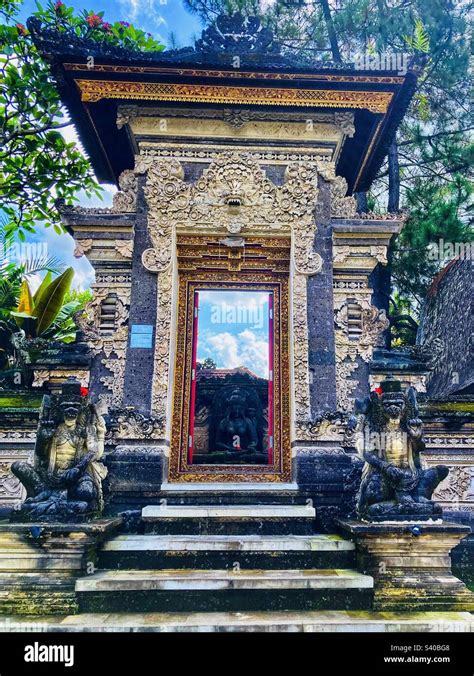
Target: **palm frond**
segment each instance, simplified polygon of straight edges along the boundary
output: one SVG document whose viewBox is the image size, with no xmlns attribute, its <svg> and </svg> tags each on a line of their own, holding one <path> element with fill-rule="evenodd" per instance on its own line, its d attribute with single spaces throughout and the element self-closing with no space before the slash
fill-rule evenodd
<svg viewBox="0 0 474 676">
<path fill-rule="evenodd" d="M 22 263 L 24 276 L 28 276 L 42 272 L 49 271 L 54 274 L 59 274 L 63 271 L 65 266 L 61 259 L 54 256 L 38 256 L 34 257 L 28 258 Z"/>
</svg>

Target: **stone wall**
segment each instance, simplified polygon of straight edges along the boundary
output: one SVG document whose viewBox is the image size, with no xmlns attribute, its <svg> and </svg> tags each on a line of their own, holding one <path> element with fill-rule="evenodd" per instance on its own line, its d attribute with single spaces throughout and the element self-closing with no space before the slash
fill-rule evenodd
<svg viewBox="0 0 474 676">
<path fill-rule="evenodd" d="M 473 347 L 474 317 L 473 309 L 474 297 L 474 260 L 453 260 L 435 278 L 428 292 L 423 310 L 418 339 L 421 345 L 435 352 L 436 358 L 433 369 L 427 380 L 427 391 L 430 397 L 448 396 L 456 393 L 474 394 L 474 370 Z"/>
</svg>

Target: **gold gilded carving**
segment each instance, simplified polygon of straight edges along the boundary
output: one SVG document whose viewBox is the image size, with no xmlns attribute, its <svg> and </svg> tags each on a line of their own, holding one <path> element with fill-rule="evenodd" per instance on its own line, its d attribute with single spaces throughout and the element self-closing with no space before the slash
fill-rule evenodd
<svg viewBox="0 0 474 676">
<path fill-rule="evenodd" d="M 138 82 L 112 80 L 92 80 L 76 79 L 75 81 L 81 93 L 81 99 L 86 102 L 97 102 L 104 98 L 113 99 L 126 99 L 212 103 L 228 105 L 233 104 L 252 105 L 314 106 L 335 108 L 367 109 L 375 113 L 386 113 L 393 96 L 393 92 L 382 92 L 291 88 L 234 86 Z"/>
<path fill-rule="evenodd" d="M 316 227 L 313 214 L 318 195 L 316 167 L 297 163 L 288 165 L 283 186 L 277 186 L 268 179 L 265 173 L 250 155 L 231 152 L 220 155 L 193 185 L 184 182 L 182 167 L 176 159 L 147 162 L 136 166 L 137 171 L 148 169 L 145 193 L 149 208 L 148 226 L 153 248 L 145 251 L 142 257 L 143 265 L 149 270 L 158 273 L 155 372 L 153 382 L 152 413 L 160 419 L 166 420 L 167 395 L 169 386 L 169 361 L 174 238 L 177 232 L 194 233 L 223 231 L 235 235 L 247 232 L 266 235 L 270 247 L 278 241 L 268 235 L 292 236 L 292 254 L 294 270 L 293 297 L 293 319 L 296 338 L 294 342 L 297 403 L 297 418 L 307 420 L 309 413 L 309 386 L 307 334 L 306 277 L 317 273 L 321 269 L 322 259 L 314 250 Z M 243 258 L 238 254 L 230 257 L 230 271 L 243 268 Z M 333 165 L 323 167 L 329 177 L 333 174 Z M 207 272 L 207 279 L 223 273 Z M 183 319 L 180 315 L 177 322 L 181 327 Z M 183 263 L 185 269 L 189 254 Z M 254 281 L 259 278 L 256 270 Z"/>
<path fill-rule="evenodd" d="M 245 272 L 237 273 L 219 271 L 219 273 L 193 272 L 181 274 L 179 280 L 178 325 L 183 328 L 176 336 L 176 364 L 169 474 L 170 481 L 187 482 L 240 482 L 283 482 L 291 479 L 291 466 L 289 392 L 288 285 L 288 273 L 261 272 L 257 274 Z M 194 289 L 201 287 L 204 281 L 207 287 L 226 288 L 251 288 L 274 291 L 274 361 L 281 367 L 274 372 L 274 465 L 240 465 L 232 468 L 224 465 L 189 465 L 187 459 L 187 447 L 190 405 L 190 386 L 192 350 L 192 327 Z"/>
</svg>

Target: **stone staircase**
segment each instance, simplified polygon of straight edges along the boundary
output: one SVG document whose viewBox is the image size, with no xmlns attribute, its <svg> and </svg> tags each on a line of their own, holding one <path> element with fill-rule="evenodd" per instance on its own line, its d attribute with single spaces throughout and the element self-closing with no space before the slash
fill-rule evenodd
<svg viewBox="0 0 474 676">
<path fill-rule="evenodd" d="M 21 565 L 28 590 L 20 592 L 31 603 L 31 577 L 49 584 L 36 606 L 44 609 L 40 614 L 8 615 L 0 631 L 31 631 L 32 618 L 46 632 L 324 632 L 473 632 L 473 616 L 467 612 L 393 612 L 388 609 L 374 610 L 374 582 L 371 576 L 357 571 L 355 544 L 341 536 L 315 533 L 315 509 L 294 494 L 293 485 L 279 491 L 271 487 L 257 495 L 248 490 L 243 494 L 231 488 L 214 495 L 208 489 L 194 490 L 189 487 L 168 496 L 166 504 L 152 505 L 126 518 L 126 533 L 114 534 L 123 520 L 110 518 L 85 526 L 57 526 L 56 531 L 43 533 L 49 553 L 46 558 L 36 542 L 32 543 L 29 525 L 5 525 L 3 535 L 8 544 L 5 571 Z M 77 572 L 84 571 L 97 542 L 93 536 L 101 541 L 94 570 L 87 576 L 77 578 Z M 64 615 L 51 605 L 51 585 L 58 585 Z M 68 557 L 71 576 L 63 578 L 64 552 Z M 19 608 L 18 593 L 13 590 L 12 608 Z M 11 551 L 23 557 L 11 560 Z"/>
<path fill-rule="evenodd" d="M 167 505 L 145 507 L 141 513 L 145 533 L 120 535 L 105 543 L 99 554 L 96 574 L 79 579 L 76 584 L 76 592 L 81 613 L 224 613 L 335 610 L 370 610 L 373 596 L 373 579 L 356 571 L 354 545 L 340 536 L 313 534 L 315 511 L 310 505 L 283 504 Z"/>
</svg>

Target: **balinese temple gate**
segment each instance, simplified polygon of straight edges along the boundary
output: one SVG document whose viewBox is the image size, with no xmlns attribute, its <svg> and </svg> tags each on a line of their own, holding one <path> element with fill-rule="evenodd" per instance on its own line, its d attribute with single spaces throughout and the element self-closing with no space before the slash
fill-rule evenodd
<svg viewBox="0 0 474 676">
<path fill-rule="evenodd" d="M 100 179 L 120 182 L 112 209 L 71 209 L 64 213 L 64 221 L 75 237 L 78 255 L 86 255 L 96 270 L 94 296 L 82 328 L 94 356 L 89 385 L 114 421 L 109 460 L 112 503 L 134 509 L 158 500 L 174 486 L 241 484 L 249 489 L 286 490 L 289 496 L 310 495 L 331 511 L 344 497 L 344 484 L 350 476 L 351 460 L 345 449 L 343 414 L 352 411 L 355 397 L 369 394 L 368 363 L 389 322 L 374 302 L 371 275 L 386 262 L 387 245 L 402 223 L 393 216 L 357 215 L 355 198 L 345 194 L 367 189 L 413 91 L 416 73 L 359 73 L 351 68 L 310 69 L 290 63 L 259 37 L 260 27 L 253 37 L 234 41 L 239 67 L 232 67 L 233 54 L 205 34 L 196 51 L 160 54 L 145 63 L 141 54 L 126 59 L 95 53 L 93 69 L 84 50 L 54 45 L 55 69 L 61 72 L 61 88 Z M 230 427 L 225 431 L 226 406 L 233 395 L 236 425 L 257 427 L 254 443 L 244 430 L 243 448 L 233 451 Z M 262 311 L 262 327 L 252 333 L 251 324 L 232 324 L 232 303 L 238 310 Z M 211 323 L 212 304 L 229 312 L 222 323 Z M 200 368 L 207 356 L 217 368 Z"/>
<path fill-rule="evenodd" d="M 425 450 L 414 387 L 423 391 L 428 368 L 411 358 L 395 360 L 387 349 L 389 280 L 386 271 L 388 245 L 404 224 L 398 215 L 358 212 L 356 194 L 368 191 L 413 95 L 418 71 L 361 71 L 350 65 L 297 63 L 285 55 L 257 20 L 234 15 L 207 28 L 193 48 L 149 54 L 132 52 L 45 30 L 31 19 L 29 26 L 39 51 L 48 58 L 62 97 L 100 182 L 119 185 L 110 208 L 62 207 L 63 222 L 76 241 L 75 256 L 86 256 L 96 270 L 92 298 L 79 322 L 88 357 L 35 367 L 35 386 L 59 392 L 77 418 L 80 407 L 70 375 L 87 388 L 98 409 L 89 408 L 96 469 L 103 479 L 104 514 L 101 522 L 50 527 L 49 563 L 31 546 L 27 524 L 0 526 L 6 553 L 0 565 L 10 576 L 9 543 L 25 559 L 21 570 L 42 571 L 43 586 L 32 591 L 28 576 L 12 591 L 9 576 L 0 609 L 28 613 L 122 612 L 320 610 L 468 610 L 474 608 L 470 591 L 451 573 L 449 552 L 469 532 L 468 526 L 443 522 L 431 495 L 449 471 Z M 383 459 L 368 448 L 370 433 L 386 429 L 393 442 Z M 26 446 L 18 440 L 12 472 L 19 478 L 33 474 L 20 456 Z M 98 569 L 86 576 L 83 553 L 95 543 Z M 88 502 L 73 500 L 71 509 L 80 510 L 103 498 L 89 481 Z M 66 553 L 72 573 L 66 582 L 62 572 Z M 403 448 L 396 439 L 402 429 L 408 441 Z M 294 626 L 311 622 L 303 615 Z"/>
</svg>

